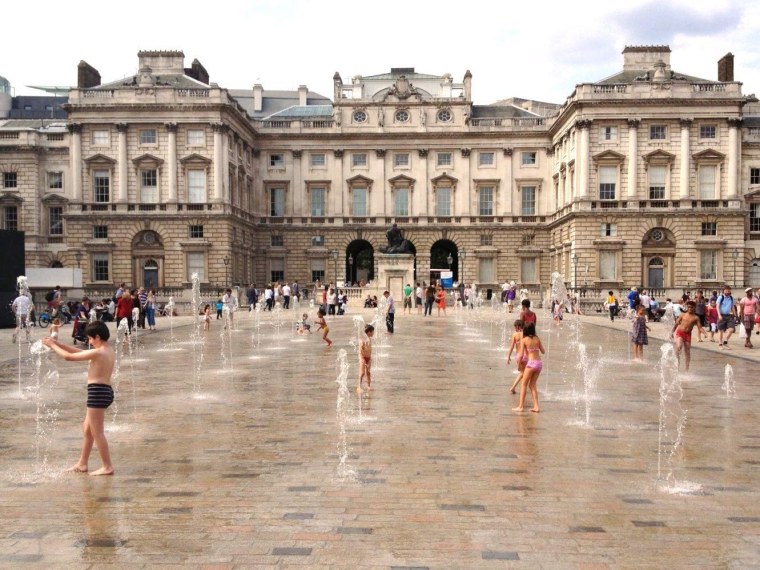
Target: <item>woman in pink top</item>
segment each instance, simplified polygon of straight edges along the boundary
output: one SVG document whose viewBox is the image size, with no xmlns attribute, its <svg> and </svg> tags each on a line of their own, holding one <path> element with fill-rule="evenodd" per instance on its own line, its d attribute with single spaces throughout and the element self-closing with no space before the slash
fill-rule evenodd
<svg viewBox="0 0 760 570">
<path fill-rule="evenodd" d="M 753 289 L 749 286 L 745 291 L 746 297 L 741 300 L 739 304 L 742 318 L 742 322 L 746 332 L 745 347 L 749 348 L 753 348 L 751 341 L 751 335 L 755 320 L 755 316 L 758 311 L 758 302 L 757 298 L 753 296 Z"/>
</svg>

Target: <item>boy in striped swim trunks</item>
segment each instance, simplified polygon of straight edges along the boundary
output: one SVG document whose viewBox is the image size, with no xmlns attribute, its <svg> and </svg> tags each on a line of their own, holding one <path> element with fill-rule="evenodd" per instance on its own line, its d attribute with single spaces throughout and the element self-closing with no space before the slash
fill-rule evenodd
<svg viewBox="0 0 760 570">
<path fill-rule="evenodd" d="M 87 473 L 89 457 L 94 443 L 96 445 L 102 460 L 103 466 L 89 474 L 93 476 L 114 474 L 114 468 L 111 462 L 108 444 L 104 431 L 104 422 L 105 410 L 113 403 L 114 395 L 110 382 L 115 362 L 115 355 L 108 341 L 110 334 L 106 324 L 100 320 L 86 324 L 85 333 L 92 348 L 83 349 L 63 344 L 51 338 L 44 339 L 44 344 L 67 361 L 88 362 L 87 399 L 87 409 L 82 428 L 84 437 L 81 455 L 77 464 L 67 471 L 78 473 Z"/>
</svg>

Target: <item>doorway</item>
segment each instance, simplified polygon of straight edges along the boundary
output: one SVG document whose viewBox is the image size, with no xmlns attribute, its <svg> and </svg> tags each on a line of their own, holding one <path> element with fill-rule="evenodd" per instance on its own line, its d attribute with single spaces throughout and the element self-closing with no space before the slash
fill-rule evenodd
<svg viewBox="0 0 760 570">
<path fill-rule="evenodd" d="M 651 288 L 660 289 L 664 288 L 664 263 L 661 257 L 654 257 L 649 261 L 648 268 L 648 280 L 647 287 Z"/>
<path fill-rule="evenodd" d="M 147 289 L 156 289 L 158 286 L 158 272 L 159 268 L 157 262 L 152 259 L 148 259 L 143 266 L 143 286 Z"/>
</svg>

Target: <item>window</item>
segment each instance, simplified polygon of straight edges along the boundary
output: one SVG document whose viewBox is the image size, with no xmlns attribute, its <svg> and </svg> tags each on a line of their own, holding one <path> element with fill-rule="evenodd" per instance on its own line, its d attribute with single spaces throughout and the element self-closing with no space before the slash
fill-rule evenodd
<svg viewBox="0 0 760 570">
<path fill-rule="evenodd" d="M 716 125 L 700 125 L 700 129 L 699 134 L 700 139 L 716 139 Z"/>
<path fill-rule="evenodd" d="M 311 245 L 315 247 L 323 247 L 325 243 L 325 240 L 323 235 L 315 235 L 317 236 L 312 236 L 311 241 Z"/>
<path fill-rule="evenodd" d="M 284 281 L 284 259 L 272 259 L 270 261 L 271 281 L 275 282 Z"/>
<path fill-rule="evenodd" d="M 140 130 L 139 135 L 140 145 L 153 145 L 157 144 L 157 134 L 156 129 L 143 129 L 145 130 Z"/>
<path fill-rule="evenodd" d="M 325 259 L 313 259 L 311 262 L 311 277 L 313 282 L 320 281 L 324 281 L 325 275 Z"/>
<path fill-rule="evenodd" d="M 451 215 L 451 199 L 452 189 L 449 187 L 439 187 L 436 191 L 436 216 L 441 216 L 445 217 Z"/>
<path fill-rule="evenodd" d="M 269 168 L 284 168 L 284 154 L 269 154 Z"/>
<path fill-rule="evenodd" d="M 760 203 L 754 203 L 750 205 L 750 232 L 760 232 Z"/>
<path fill-rule="evenodd" d="M 18 220 L 18 208 L 15 206 L 6 206 L 4 209 L 3 229 L 8 230 L 14 231 L 18 231 L 19 227 Z"/>
<path fill-rule="evenodd" d="M 478 156 L 479 160 L 479 166 L 493 166 L 495 159 L 495 153 L 491 152 L 480 152 Z"/>
<path fill-rule="evenodd" d="M 353 115 L 353 121 L 356 123 L 363 123 L 367 121 L 367 113 L 363 111 L 356 111 Z"/>
<path fill-rule="evenodd" d="M 187 170 L 188 186 L 188 203 L 206 203 L 206 170 Z"/>
<path fill-rule="evenodd" d="M 359 167 L 367 167 L 367 153 L 356 153 L 352 155 L 352 165 L 354 168 Z"/>
<path fill-rule="evenodd" d="M 93 239 L 108 239 L 108 227 L 104 225 L 97 225 L 93 227 Z"/>
<path fill-rule="evenodd" d="M 701 236 L 717 236 L 717 222 L 703 222 L 701 225 Z"/>
<path fill-rule="evenodd" d="M 523 216 L 532 216 L 536 215 L 536 188 L 533 186 L 523 186 L 521 189 L 521 212 Z"/>
<path fill-rule="evenodd" d="M 352 191 L 352 216 L 367 216 L 367 188 L 354 188 Z"/>
<path fill-rule="evenodd" d="M 601 251 L 599 256 L 600 270 L 600 280 L 613 281 L 617 280 L 617 252 L 613 251 Z"/>
<path fill-rule="evenodd" d="M 650 125 L 650 140 L 666 140 L 666 127 L 663 125 Z"/>
<path fill-rule="evenodd" d="M 141 203 L 158 203 L 158 193 L 157 172 L 155 169 L 141 170 Z"/>
<path fill-rule="evenodd" d="M 715 250 L 702 250 L 700 253 L 700 279 L 705 280 L 717 280 L 717 268 L 718 252 Z"/>
<path fill-rule="evenodd" d="M 110 144 L 110 134 L 108 130 L 94 130 L 92 133 L 92 144 L 96 146 L 106 146 Z"/>
<path fill-rule="evenodd" d="M 617 141 L 618 137 L 618 128 L 615 126 L 604 126 L 606 127 L 601 127 L 600 132 L 600 137 L 602 141 Z"/>
<path fill-rule="evenodd" d="M 188 282 L 193 281 L 193 274 L 197 274 L 199 281 L 203 282 L 207 281 L 205 267 L 205 253 L 201 252 L 187 252 L 187 275 L 186 277 Z"/>
<path fill-rule="evenodd" d="M 187 146 L 205 146 L 205 131 L 202 129 L 189 129 L 187 132 Z"/>
<path fill-rule="evenodd" d="M 3 172 L 3 188 L 17 188 L 17 172 Z"/>
<path fill-rule="evenodd" d="M 530 283 L 536 281 L 536 258 L 522 258 L 521 261 L 521 279 L 520 279 L 522 283 Z"/>
<path fill-rule="evenodd" d="M 310 192 L 311 196 L 311 216 L 321 217 L 326 215 L 325 204 L 325 197 L 326 193 L 325 188 L 311 188 Z"/>
<path fill-rule="evenodd" d="M 63 189 L 63 172 L 48 172 L 48 189 Z"/>
<path fill-rule="evenodd" d="M 524 246 L 531 246 L 535 245 L 535 234 L 523 234 L 521 242 L 523 247 Z"/>
<path fill-rule="evenodd" d="M 617 167 L 608 167 L 599 167 L 599 196 L 600 200 L 616 200 L 616 195 L 617 171 Z"/>
<path fill-rule="evenodd" d="M 394 155 L 394 167 L 405 167 L 409 166 L 409 154 L 405 153 L 399 153 Z"/>
<path fill-rule="evenodd" d="M 283 247 L 284 245 L 284 239 L 282 235 L 280 234 L 274 234 L 270 236 L 270 245 L 273 247 Z"/>
<path fill-rule="evenodd" d="M 479 260 L 478 271 L 478 276 L 479 282 L 484 283 L 494 283 L 494 258 L 482 258 Z"/>
<path fill-rule="evenodd" d="M 409 112 L 406 110 L 400 110 L 395 113 L 394 117 L 396 122 L 403 123 L 408 122 L 410 117 Z"/>
<path fill-rule="evenodd" d="M 760 184 L 760 168 L 750 168 L 750 183 L 751 185 L 755 185 Z"/>
<path fill-rule="evenodd" d="M 63 236 L 63 207 L 55 206 L 49 208 L 49 236 Z"/>
<path fill-rule="evenodd" d="M 325 154 L 321 153 L 316 154 L 310 154 L 310 163 L 311 167 L 316 167 L 320 168 L 326 166 L 326 159 Z"/>
<path fill-rule="evenodd" d="M 437 116 L 437 120 L 440 122 L 449 122 L 451 121 L 453 116 L 452 115 L 451 111 L 447 109 L 443 109 L 439 110 L 436 116 Z"/>
<path fill-rule="evenodd" d="M 110 201 L 110 170 L 94 170 L 94 189 L 93 198 L 96 203 L 106 203 Z"/>
<path fill-rule="evenodd" d="M 699 181 L 699 198 L 703 200 L 710 200 L 715 199 L 716 193 L 716 166 L 712 165 L 703 165 L 699 167 L 699 173 L 698 177 Z"/>
<path fill-rule="evenodd" d="M 92 259 L 93 281 L 109 281 L 109 257 L 107 253 L 92 253 Z"/>
<path fill-rule="evenodd" d="M 270 188 L 270 216 L 281 217 L 279 216 L 284 216 L 285 202 L 284 204 L 285 192 L 283 188 Z"/>
<path fill-rule="evenodd" d="M 610 223 L 602 223 L 601 226 L 601 234 L 600 232 L 601 237 L 613 237 L 617 235 L 617 228 L 616 224 Z"/>
<path fill-rule="evenodd" d="M 480 245 L 483 246 L 492 246 L 493 244 L 493 236 L 490 234 L 484 234 L 480 235 Z"/>
<path fill-rule="evenodd" d="M 649 181 L 649 200 L 665 200 L 666 176 L 666 166 L 650 166 L 648 171 Z"/>
<path fill-rule="evenodd" d="M 410 192 L 408 188 L 399 188 L 395 190 L 394 203 L 394 210 L 395 216 L 409 216 L 409 198 Z"/>
<path fill-rule="evenodd" d="M 452 166 L 452 153 L 448 152 L 438 152 L 437 155 L 437 166 L 441 167 L 442 166 Z"/>
<path fill-rule="evenodd" d="M 483 186 L 479 188 L 479 216 L 494 216 L 494 187 L 487 187 Z"/>
<path fill-rule="evenodd" d="M 189 225 L 189 238 L 204 238 L 204 225 Z"/>
<path fill-rule="evenodd" d="M 521 152 L 521 162 L 522 166 L 535 166 L 537 163 L 537 152 Z"/>
</svg>

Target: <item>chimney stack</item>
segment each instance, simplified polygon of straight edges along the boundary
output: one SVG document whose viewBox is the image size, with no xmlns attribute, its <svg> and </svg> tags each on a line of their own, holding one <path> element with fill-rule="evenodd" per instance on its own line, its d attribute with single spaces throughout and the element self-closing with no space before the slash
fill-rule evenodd
<svg viewBox="0 0 760 570">
<path fill-rule="evenodd" d="M 299 106 L 306 106 L 307 104 L 307 100 L 308 90 L 307 86 L 301 84 L 298 88 L 299 102 Z"/>
<path fill-rule="evenodd" d="M 734 82 L 734 55 L 729 52 L 718 61 L 718 81 L 723 82 Z"/>
<path fill-rule="evenodd" d="M 209 75 L 207 71 L 204 66 L 200 63 L 198 59 L 194 59 L 192 63 L 190 68 L 184 68 L 185 75 L 186 75 L 195 79 L 207 85 L 209 84 Z"/>
<path fill-rule="evenodd" d="M 254 112 L 261 112 L 263 105 L 263 86 L 260 84 L 254 84 L 253 88 L 254 98 Z"/>
<path fill-rule="evenodd" d="M 77 87 L 81 89 L 96 87 L 101 85 L 101 77 L 98 71 L 93 67 L 83 60 L 81 60 L 78 65 L 78 70 Z"/>
</svg>

